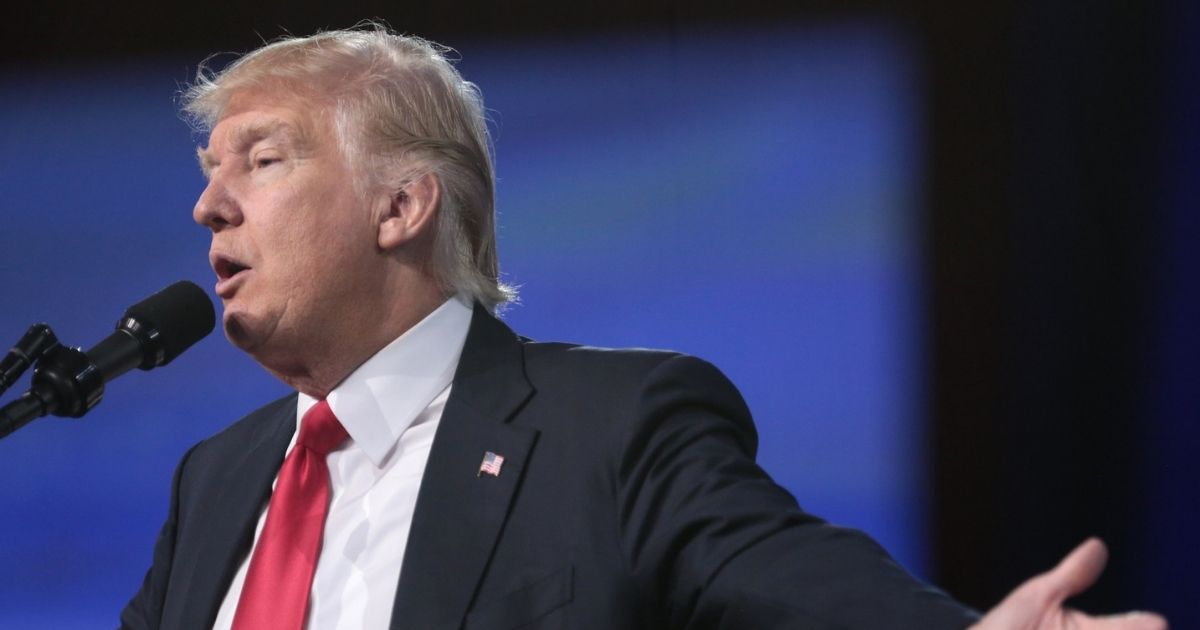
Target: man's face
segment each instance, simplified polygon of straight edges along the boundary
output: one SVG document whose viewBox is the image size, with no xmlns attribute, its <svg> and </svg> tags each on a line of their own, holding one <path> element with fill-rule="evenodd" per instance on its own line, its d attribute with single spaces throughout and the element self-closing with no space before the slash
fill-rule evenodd
<svg viewBox="0 0 1200 630">
<path fill-rule="evenodd" d="M 218 277 L 216 292 L 224 304 L 223 326 L 228 339 L 275 373 L 287 373 L 305 352 L 316 354 L 360 315 L 375 307 L 380 259 L 369 203 L 357 194 L 329 116 L 309 101 L 266 91 L 245 91 L 236 93 L 199 156 L 209 181 L 194 209 L 193 218 L 213 233 L 209 259 Z"/>
</svg>

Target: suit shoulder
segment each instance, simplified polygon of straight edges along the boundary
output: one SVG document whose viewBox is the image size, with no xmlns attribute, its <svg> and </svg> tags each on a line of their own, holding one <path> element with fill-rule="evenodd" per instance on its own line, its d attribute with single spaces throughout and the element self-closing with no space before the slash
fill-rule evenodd
<svg viewBox="0 0 1200 630">
<path fill-rule="evenodd" d="M 557 342 L 528 342 L 524 343 L 526 373 L 534 384 L 587 383 L 594 389 L 635 392 L 664 385 L 682 390 L 697 389 L 704 391 L 722 390 L 736 392 L 736 388 L 718 368 L 706 360 L 677 351 L 645 348 L 608 348 Z"/>
<path fill-rule="evenodd" d="M 675 350 L 637 347 L 612 348 L 557 341 L 536 341 L 521 337 L 527 363 L 539 366 L 566 366 L 598 369 L 615 368 L 650 371 L 664 363 L 670 362 L 683 364 L 692 363 L 718 369 L 705 359 Z"/>
<path fill-rule="evenodd" d="M 574 378 L 590 375 L 603 374 L 607 376 L 627 375 L 632 376 L 642 376 L 669 360 L 688 356 L 672 350 L 640 348 L 611 348 L 560 342 L 537 342 L 529 341 L 524 344 L 526 367 L 532 374 L 562 374 Z"/>
</svg>

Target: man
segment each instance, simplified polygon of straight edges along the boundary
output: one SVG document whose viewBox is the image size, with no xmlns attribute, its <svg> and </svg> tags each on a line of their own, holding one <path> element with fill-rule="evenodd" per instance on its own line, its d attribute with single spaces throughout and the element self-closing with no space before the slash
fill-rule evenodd
<svg viewBox="0 0 1200 630">
<path fill-rule="evenodd" d="M 376 30 L 330 32 L 266 45 L 215 76 L 202 76 L 184 106 L 211 133 L 199 157 L 208 180 L 193 217 L 212 233 L 211 255 L 227 338 L 298 393 L 269 404 L 187 452 L 175 473 L 171 505 L 145 582 L 121 616 L 126 628 L 965 628 L 978 616 L 903 572 L 872 540 L 806 514 L 754 464 L 755 435 L 748 411 L 735 389 L 713 366 L 683 355 L 534 343 L 517 336 L 492 315 L 513 293 L 499 282 L 493 227 L 493 178 L 480 96 L 429 42 Z M 1029 582 L 979 623 L 981 627 L 1164 627 L 1156 616 L 1094 621 L 1062 608 L 1062 599 L 1086 587 L 1103 566 L 1103 546 L 1087 542 L 1053 572 Z"/>
</svg>

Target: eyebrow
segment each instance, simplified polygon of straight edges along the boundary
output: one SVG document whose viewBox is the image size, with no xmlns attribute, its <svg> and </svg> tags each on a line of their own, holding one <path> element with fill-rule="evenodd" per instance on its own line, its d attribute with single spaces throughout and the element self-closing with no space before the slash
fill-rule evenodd
<svg viewBox="0 0 1200 630">
<path fill-rule="evenodd" d="M 196 156 L 200 167 L 206 179 L 211 177 L 211 172 L 214 167 L 216 161 L 209 152 L 206 147 L 200 146 L 196 146 Z"/>
<path fill-rule="evenodd" d="M 281 120 L 248 121 L 234 128 L 229 135 L 229 145 L 234 153 L 240 153 L 249 149 L 253 144 L 273 136 L 280 136 L 287 142 L 299 147 L 308 146 L 307 135 L 297 126 L 289 122 Z M 196 154 L 200 167 L 206 178 L 211 176 L 211 172 L 220 163 L 207 147 L 197 147 Z"/>
</svg>

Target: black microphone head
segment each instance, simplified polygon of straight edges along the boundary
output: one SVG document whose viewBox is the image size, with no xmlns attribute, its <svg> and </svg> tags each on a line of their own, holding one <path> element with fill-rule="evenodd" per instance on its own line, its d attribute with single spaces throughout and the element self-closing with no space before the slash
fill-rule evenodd
<svg viewBox="0 0 1200 630">
<path fill-rule="evenodd" d="M 203 289 L 190 281 L 179 281 L 128 308 L 118 324 L 118 328 L 128 331 L 142 344 L 143 360 L 139 367 L 144 370 L 165 365 L 213 330 L 215 325 L 215 312 L 212 302 Z"/>
</svg>

